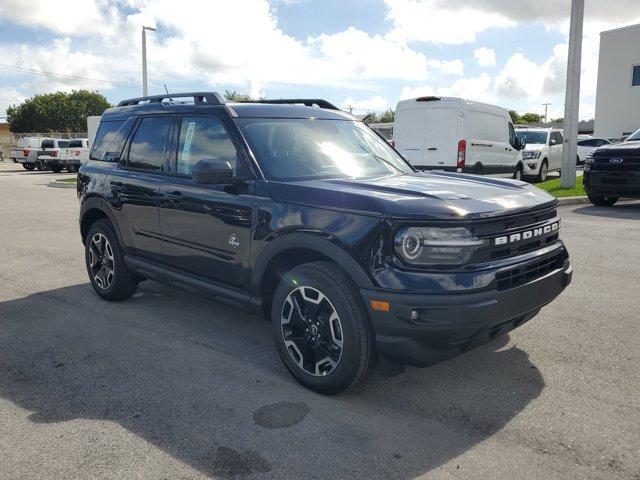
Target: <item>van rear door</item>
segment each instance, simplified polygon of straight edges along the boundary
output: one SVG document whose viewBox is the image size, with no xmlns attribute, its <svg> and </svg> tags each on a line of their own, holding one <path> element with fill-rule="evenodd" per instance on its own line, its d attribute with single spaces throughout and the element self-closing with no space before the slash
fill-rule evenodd
<svg viewBox="0 0 640 480">
<path fill-rule="evenodd" d="M 423 105 L 417 103 L 416 108 L 398 109 L 394 123 L 394 140 L 396 149 L 400 152 L 409 163 L 418 168 L 424 165 L 425 136 L 427 119 L 427 112 Z"/>
<path fill-rule="evenodd" d="M 457 104 L 449 105 L 445 102 L 435 102 L 427 108 L 426 123 L 426 143 L 424 161 L 424 165 L 433 168 L 456 167 L 457 161 L 457 150 L 459 138 L 459 130 L 460 112 Z"/>
</svg>

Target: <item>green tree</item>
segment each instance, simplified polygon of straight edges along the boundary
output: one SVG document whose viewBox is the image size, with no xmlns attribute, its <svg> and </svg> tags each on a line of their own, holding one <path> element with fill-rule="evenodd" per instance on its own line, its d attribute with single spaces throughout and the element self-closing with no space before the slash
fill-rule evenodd
<svg viewBox="0 0 640 480">
<path fill-rule="evenodd" d="M 379 121 L 379 117 L 377 113 L 373 111 L 369 111 L 362 119 L 363 123 L 369 124 L 380 123 Z"/>
<path fill-rule="evenodd" d="M 240 102 L 248 102 L 252 100 L 254 99 L 250 96 L 251 95 L 236 92 L 235 90 L 231 91 L 232 90 L 225 90 L 224 96 L 227 101 Z"/>
<path fill-rule="evenodd" d="M 392 109 L 388 109 L 380 115 L 378 119 L 380 124 L 381 123 L 394 123 L 395 113 Z"/>
<path fill-rule="evenodd" d="M 59 133 L 74 132 L 86 132 L 86 120 L 88 116 L 101 115 L 107 108 L 111 107 L 104 96 L 99 93 L 86 90 L 75 90 L 70 93 L 64 92 L 36 95 L 19 105 L 12 105 L 7 110 L 7 118 L 11 131 L 16 133 L 37 132 L 55 132 Z"/>
<path fill-rule="evenodd" d="M 534 113 L 526 113 L 522 115 L 521 115 L 519 119 L 521 123 L 538 123 L 541 121 L 542 117 L 541 115 Z"/>
<path fill-rule="evenodd" d="M 520 122 L 520 118 L 518 114 L 515 110 L 509 110 L 508 112 L 511 118 L 512 122 L 512 123 L 516 124 Z"/>
</svg>

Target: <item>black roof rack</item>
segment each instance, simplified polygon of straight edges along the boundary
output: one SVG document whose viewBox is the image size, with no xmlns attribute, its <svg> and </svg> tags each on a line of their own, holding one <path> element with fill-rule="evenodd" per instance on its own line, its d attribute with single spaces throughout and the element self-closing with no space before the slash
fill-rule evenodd
<svg viewBox="0 0 640 480">
<path fill-rule="evenodd" d="M 195 104 L 221 105 L 225 104 L 225 98 L 216 92 L 188 92 L 186 93 L 177 93 L 156 95 L 140 97 L 124 100 L 118 103 L 117 107 L 136 105 L 144 102 L 153 103 L 162 103 L 165 99 L 170 100 L 176 98 L 192 98 Z"/>
<path fill-rule="evenodd" d="M 310 107 L 315 106 L 326 109 L 335 110 L 340 110 L 338 107 L 327 101 L 322 99 L 262 99 L 258 100 L 248 100 L 240 103 L 252 103 L 275 104 L 301 104 Z"/>
<path fill-rule="evenodd" d="M 416 98 L 416 101 L 420 102 L 431 101 L 437 101 L 441 100 L 441 97 L 437 96 L 424 96 Z"/>
</svg>

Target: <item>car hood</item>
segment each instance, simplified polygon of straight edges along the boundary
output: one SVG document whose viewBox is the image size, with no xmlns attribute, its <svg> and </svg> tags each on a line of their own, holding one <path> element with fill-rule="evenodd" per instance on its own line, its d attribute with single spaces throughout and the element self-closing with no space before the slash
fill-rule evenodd
<svg viewBox="0 0 640 480">
<path fill-rule="evenodd" d="M 542 150 L 548 146 L 545 144 L 526 144 L 524 151 L 537 151 Z"/>
<path fill-rule="evenodd" d="M 636 155 L 640 154 L 640 141 L 630 141 L 612 145 L 607 145 L 600 147 L 595 150 L 593 154 L 596 156 L 606 156 L 632 154 Z"/>
<path fill-rule="evenodd" d="M 348 210 L 361 213 L 399 218 L 424 219 L 466 219 L 499 216 L 523 211 L 555 206 L 558 202 L 547 193 L 524 182 L 483 177 L 482 176 L 440 172 L 403 174 L 363 179 L 324 179 L 290 182 L 270 182 L 270 194 L 275 200 L 289 203 L 304 204 L 315 207 Z"/>
</svg>

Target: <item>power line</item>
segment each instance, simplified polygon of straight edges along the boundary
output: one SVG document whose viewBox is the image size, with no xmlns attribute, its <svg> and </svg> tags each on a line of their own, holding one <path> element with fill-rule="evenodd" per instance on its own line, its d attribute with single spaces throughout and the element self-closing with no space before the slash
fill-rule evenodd
<svg viewBox="0 0 640 480">
<path fill-rule="evenodd" d="M 15 65 L 3 64 L 0 63 L 0 68 L 20 72 L 56 78 L 71 79 L 82 80 L 106 85 L 135 88 L 139 88 L 139 84 L 112 82 L 113 81 L 92 78 L 75 75 L 62 74 L 58 73 L 16 66 Z"/>
</svg>

